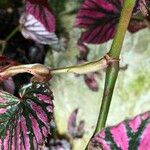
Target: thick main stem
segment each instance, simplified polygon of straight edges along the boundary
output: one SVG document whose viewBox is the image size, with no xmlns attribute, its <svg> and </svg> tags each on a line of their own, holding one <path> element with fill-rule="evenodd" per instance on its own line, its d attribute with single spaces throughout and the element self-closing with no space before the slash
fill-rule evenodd
<svg viewBox="0 0 150 150">
<path fill-rule="evenodd" d="M 112 65 L 107 68 L 105 82 L 105 86 L 103 95 L 102 102 L 100 109 L 100 111 L 98 119 L 96 128 L 94 134 L 95 134 L 101 130 L 101 129 L 105 127 L 106 122 L 110 106 L 113 93 L 113 92 L 118 74 L 119 70 L 119 62 L 114 62 Z M 125 0 L 121 14 L 121 15 L 117 29 L 117 31 L 114 39 L 109 53 L 110 57 L 117 59 L 119 59 L 120 54 L 123 43 L 124 37 L 130 20 L 135 3 L 136 0 Z"/>
</svg>

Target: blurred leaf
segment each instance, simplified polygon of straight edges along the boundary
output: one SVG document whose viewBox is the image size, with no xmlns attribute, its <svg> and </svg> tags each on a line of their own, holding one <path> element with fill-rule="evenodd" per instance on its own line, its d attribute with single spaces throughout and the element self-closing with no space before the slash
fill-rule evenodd
<svg viewBox="0 0 150 150">
<path fill-rule="evenodd" d="M 1 0 L 0 3 L 0 7 L 8 3 L 8 0 Z"/>
<path fill-rule="evenodd" d="M 19 150 L 26 149 L 26 150 L 33 149 L 39 149 L 41 145 L 43 145 L 48 134 L 50 129 L 49 128 L 50 122 L 52 117 L 53 109 L 53 105 L 52 100 L 53 98 L 52 93 L 46 84 L 42 83 L 33 83 L 23 87 L 20 92 L 20 96 L 19 98 L 15 97 L 12 95 L 3 91 L 0 91 L 0 144 L 0 149 L 3 150 L 10 150 L 15 148 L 15 149 Z"/>
<path fill-rule="evenodd" d="M 78 109 L 75 109 L 71 114 L 69 117 L 68 122 L 68 131 L 69 135 L 73 138 L 82 138 L 84 133 L 84 129 L 85 123 L 83 120 L 80 121 L 78 125 L 77 124 L 77 119 Z"/>
</svg>

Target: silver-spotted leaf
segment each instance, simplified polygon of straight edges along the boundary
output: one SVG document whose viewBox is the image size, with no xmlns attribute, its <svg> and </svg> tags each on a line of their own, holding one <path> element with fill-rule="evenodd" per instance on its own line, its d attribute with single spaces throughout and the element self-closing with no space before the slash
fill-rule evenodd
<svg viewBox="0 0 150 150">
<path fill-rule="evenodd" d="M 6 92 L 2 91 L 0 91 L 0 150 L 33 150 L 40 149 L 40 148 L 44 143 L 45 139 L 50 131 L 50 122 L 52 117 L 53 109 L 53 104 L 52 100 L 53 98 L 52 93 L 46 84 L 42 83 L 32 83 L 22 88 L 20 93 L 20 97 L 18 98 Z"/>
<path fill-rule="evenodd" d="M 112 127 L 108 127 L 104 129 L 91 140 L 91 144 L 92 143 L 90 146 L 92 150 L 95 149 L 99 149 L 100 147 L 104 150 L 149 150 L 150 148 L 150 112 L 147 112 L 137 116 L 130 120 L 126 120 L 117 125 Z"/>
</svg>

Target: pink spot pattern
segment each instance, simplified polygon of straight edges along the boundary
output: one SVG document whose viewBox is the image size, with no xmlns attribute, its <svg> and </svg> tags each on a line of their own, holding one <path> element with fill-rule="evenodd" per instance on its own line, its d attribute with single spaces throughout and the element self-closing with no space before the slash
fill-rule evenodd
<svg viewBox="0 0 150 150">
<path fill-rule="evenodd" d="M 5 108 L 0 108 L 0 115 L 1 115 L 7 112 L 7 109 Z"/>
<path fill-rule="evenodd" d="M 24 145 L 26 150 L 30 150 L 30 144 L 29 137 L 28 133 L 29 135 L 28 130 L 26 125 L 26 121 L 24 117 L 22 115 L 21 122 L 21 127 L 23 130 L 22 129 L 24 140 L 25 145 Z"/>
<path fill-rule="evenodd" d="M 127 134 L 126 129 L 124 124 L 120 124 L 116 127 L 112 127 L 110 130 L 112 134 L 112 136 L 114 140 L 118 147 L 122 149 L 123 150 L 128 150 L 129 145 L 128 144 L 128 139 L 129 141 Z"/>
<path fill-rule="evenodd" d="M 129 122 L 129 126 L 130 126 L 133 132 L 137 132 L 137 131 L 140 126 L 141 122 L 141 118 L 138 116 L 136 117 L 134 118 L 136 119 L 134 119 Z"/>
<path fill-rule="evenodd" d="M 48 84 L 42 83 L 32 83 L 29 87 L 28 85 L 26 90 L 23 94 L 21 98 L 21 100 L 16 97 L 13 96 L 9 93 L 4 92 L 0 91 L 0 97 L 2 100 L 0 104 L 4 108 L 0 108 L 0 121 L 2 120 L 2 126 L 0 122 L 1 127 L 1 131 L 3 130 L 7 133 L 0 135 L 0 150 L 8 150 L 10 146 L 10 150 L 23 150 L 40 149 L 40 146 L 45 143 L 45 139 L 50 132 L 50 124 L 53 112 L 53 96 L 51 91 L 47 85 Z M 40 94 L 40 98 L 35 94 Z M 49 108 L 47 111 L 47 107 Z M 5 120 L 3 119 L 5 116 Z M 46 98 L 46 100 L 43 99 Z M 28 91 L 27 93 L 25 92 Z"/>
<path fill-rule="evenodd" d="M 37 96 L 39 100 L 44 101 L 46 103 L 50 103 L 51 102 L 49 98 L 49 96 L 41 94 L 36 94 L 36 96 Z"/>
<path fill-rule="evenodd" d="M 116 149 L 127 150 L 150 150 L 150 112 L 146 112 L 137 116 L 130 120 L 126 120 L 122 122 L 117 125 L 112 127 L 108 127 L 102 130 L 101 132 L 94 136 L 95 137 L 91 140 L 93 148 L 98 146 L 99 147 L 103 148 L 103 150 L 112 150 Z"/>
<path fill-rule="evenodd" d="M 39 125 L 36 119 L 32 116 L 30 116 L 30 117 L 32 124 L 34 133 L 37 143 L 39 143 L 40 146 L 43 142 L 42 133 L 41 133 Z"/>
<path fill-rule="evenodd" d="M 148 124 L 143 133 L 141 137 L 140 144 L 138 150 L 150 150 L 150 124 Z"/>
<path fill-rule="evenodd" d="M 40 121 L 41 119 L 42 121 L 45 125 L 47 125 L 48 119 L 48 117 L 42 108 L 35 103 L 31 101 L 27 103 L 30 103 L 30 107 L 36 112 L 38 117 L 39 117 Z"/>
</svg>

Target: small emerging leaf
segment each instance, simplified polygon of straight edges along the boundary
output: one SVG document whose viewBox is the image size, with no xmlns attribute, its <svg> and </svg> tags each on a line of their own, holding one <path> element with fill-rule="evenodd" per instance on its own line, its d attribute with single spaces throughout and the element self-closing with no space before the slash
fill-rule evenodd
<svg viewBox="0 0 150 150">
<path fill-rule="evenodd" d="M 49 129 L 53 111 L 53 105 L 52 101 L 53 97 L 51 92 L 46 84 L 42 83 L 33 83 L 23 88 L 20 94 L 20 98 L 15 97 L 12 95 L 3 91 L 0 91 L 0 149 L 3 150 L 13 150 L 11 149 L 21 150 L 25 149 L 27 150 L 36 149 L 40 149 L 40 146 L 44 144 L 46 138 L 50 130 L 51 129 Z"/>
<path fill-rule="evenodd" d="M 104 150 L 149 150 L 150 148 L 150 112 L 147 112 L 137 116 L 130 120 L 126 120 L 117 125 L 112 127 L 108 127 L 104 129 L 91 140 L 90 150 L 102 148 Z"/>
</svg>

